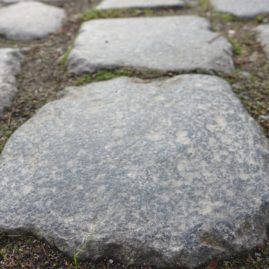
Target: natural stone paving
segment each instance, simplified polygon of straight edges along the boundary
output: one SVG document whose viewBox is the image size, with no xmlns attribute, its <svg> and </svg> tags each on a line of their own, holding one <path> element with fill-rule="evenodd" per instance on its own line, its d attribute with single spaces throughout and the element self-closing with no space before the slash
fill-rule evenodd
<svg viewBox="0 0 269 269">
<path fill-rule="evenodd" d="M 249 17 L 254 17 L 260 14 L 269 13 L 269 0 L 211 0 L 211 2 L 213 6 L 217 11 L 230 13 L 238 17 L 246 18 Z"/>
<path fill-rule="evenodd" d="M 78 252 L 81 257 L 89 257 L 95 260 L 103 256 L 115 258 L 128 264 L 132 263 L 171 267 L 175 265 L 185 265 L 191 268 L 209 260 L 213 255 L 230 254 L 253 247 L 266 238 L 266 224 L 269 216 L 265 206 L 269 203 L 268 167 L 269 147 L 268 142 L 253 119 L 247 114 L 227 83 L 217 77 L 202 75 L 182 75 L 170 79 L 152 82 L 144 82 L 138 79 L 120 78 L 105 82 L 94 83 L 81 87 L 67 89 L 63 98 L 46 105 L 30 120 L 15 132 L 3 151 L 0 167 L 0 230 L 14 231 L 18 229 L 37 234 L 71 255 Z"/>
<path fill-rule="evenodd" d="M 263 45 L 264 45 L 265 51 L 269 59 L 269 24 L 264 24 L 266 25 L 261 25 L 257 27 L 257 31 L 258 31 L 260 35 L 260 39 Z"/>
<path fill-rule="evenodd" d="M 6 109 L 11 103 L 11 102 L 17 91 L 15 78 L 15 74 L 16 76 L 20 70 L 20 60 L 22 59 L 22 55 L 21 54 L 18 50 L 14 49 L 0 49 L 0 118 L 2 115 L 2 113 L 5 107 Z"/>
<path fill-rule="evenodd" d="M 56 101 L 48 103 L 11 136 L 0 157 L 0 232 L 15 233 L 29 232 L 47 241 L 72 257 L 88 258 L 94 261 L 110 257 L 124 264 L 149 265 L 164 268 L 179 266 L 193 268 L 211 260 L 254 248 L 267 238 L 269 191 L 268 178 L 269 144 L 256 122 L 249 116 L 227 82 L 215 76 L 190 74 L 152 80 L 123 77 L 103 82 L 65 89 Z M 97 19 L 83 23 L 67 60 L 68 72 L 60 65 L 53 66 L 52 79 L 59 79 L 59 83 L 33 85 L 37 81 L 29 83 L 28 71 L 40 67 L 37 60 L 33 68 L 28 67 L 31 58 L 40 59 L 40 65 L 47 68 L 54 58 L 56 63 L 65 43 L 75 35 L 76 26 L 80 21 L 78 14 L 74 14 L 65 22 L 73 29 L 60 31 L 65 19 L 65 10 L 54 5 L 63 5 L 69 14 L 89 4 L 88 0 L 78 2 L 66 0 L 0 0 L 0 34 L 9 39 L 28 41 L 61 31 L 54 40 L 46 39 L 39 41 L 37 46 L 30 44 L 20 81 L 20 85 L 23 90 L 30 84 L 34 90 L 25 91 L 28 97 L 34 92 L 33 100 L 26 102 L 24 115 L 16 121 L 25 100 L 21 95 L 15 100 L 10 117 L 3 116 L 4 109 L 10 106 L 17 91 L 15 76 L 20 72 L 20 64 L 23 57 L 18 49 L 0 49 L 0 148 L 8 137 L 2 138 L 2 134 L 21 124 L 45 99 L 49 99 L 63 85 L 84 80 L 84 76 L 78 77 L 67 73 L 81 74 L 105 69 L 130 68 L 148 77 L 145 70 L 160 71 L 170 75 L 177 73 L 220 73 L 224 75 L 233 71 L 232 46 L 221 34 L 212 32 L 209 22 L 204 18 L 193 15 L 109 19 Z M 171 9 L 185 7 L 210 17 L 211 8 L 206 14 L 199 7 L 192 9 L 191 5 L 199 0 L 104 0 L 95 9 L 168 8 L 167 14 L 177 14 Z M 244 18 L 269 13 L 269 0 L 210 0 L 215 10 Z M 269 59 L 269 25 L 260 25 L 256 29 Z M 29 73 L 39 78 L 41 71 Z M 91 76 L 96 79 L 102 77 L 102 73 Z M 23 46 L 20 42 L 14 42 L 14 47 Z M 40 54 L 33 55 L 35 50 L 40 50 Z M 92 14 L 104 15 L 96 10 Z M 151 72 L 156 76 L 163 73 Z M 67 52 L 61 59 L 66 60 Z M 66 76 L 68 82 L 62 82 Z M 43 79 L 51 76 L 45 74 Z"/>
<path fill-rule="evenodd" d="M 125 1 L 119 0 L 103 0 L 100 5 L 97 6 L 97 9 L 108 9 L 129 8 L 150 8 L 155 7 L 153 8 L 168 7 L 181 7 L 186 5 L 186 1 L 182 0 L 151 0 L 147 1 L 143 0 L 123 0 Z"/>
<path fill-rule="evenodd" d="M 202 18 L 194 16 L 175 16 L 171 17 L 137 18 L 112 19 L 96 20 L 84 23 L 74 44 L 74 47 L 69 56 L 68 65 L 69 70 L 74 73 L 93 72 L 101 68 L 110 69 L 124 67 L 129 67 L 141 69 L 152 69 L 162 71 L 190 71 L 194 70 L 230 72 L 233 68 L 232 53 L 231 47 L 226 39 L 210 31 L 208 21 Z"/>
<path fill-rule="evenodd" d="M 4 8 L 0 9 L 0 34 L 5 35 L 7 38 L 17 40 L 29 40 L 46 37 L 48 35 L 58 30 L 61 26 L 65 17 L 65 13 L 63 9 L 57 7 L 51 6 L 41 3 L 29 1 L 29 2 L 15 4 Z"/>
</svg>

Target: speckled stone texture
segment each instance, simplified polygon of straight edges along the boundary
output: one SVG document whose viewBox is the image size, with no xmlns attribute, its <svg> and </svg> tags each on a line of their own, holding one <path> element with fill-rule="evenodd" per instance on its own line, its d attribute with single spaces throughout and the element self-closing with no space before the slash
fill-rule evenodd
<svg viewBox="0 0 269 269">
<path fill-rule="evenodd" d="M 265 25 L 261 25 L 256 28 L 259 33 L 260 40 L 263 45 L 264 45 L 264 48 L 268 58 L 269 60 L 269 24 L 263 24 Z"/>
<path fill-rule="evenodd" d="M 66 89 L 63 98 L 45 105 L 35 116 L 14 133 L 4 149 L 0 162 L 0 230 L 12 233 L 19 231 L 31 232 L 45 239 L 70 255 L 77 253 L 80 258 L 98 259 L 102 257 L 112 257 L 126 264 L 140 264 L 144 263 L 166 268 L 178 265 L 184 265 L 191 268 L 209 260 L 213 256 L 223 256 L 254 247 L 266 238 L 266 226 L 269 220 L 268 203 L 269 199 L 268 168 L 269 147 L 268 142 L 253 119 L 247 114 L 227 83 L 217 77 L 202 75 L 182 75 L 164 81 L 144 82 L 138 79 L 120 78 L 105 82 L 94 83 L 81 87 Z"/>
<path fill-rule="evenodd" d="M 57 7 L 51 6 L 41 3 L 29 1 L 16 4 L 0 9 L 0 33 L 10 39 L 19 40 L 24 40 L 26 41 L 45 37 L 51 33 L 56 32 L 61 26 L 65 17 L 65 13 L 63 9 Z"/>
<path fill-rule="evenodd" d="M 185 1 L 181 0 L 151 0 L 147 1 L 143 0 L 123 0 L 125 1 L 119 0 L 103 0 L 97 7 L 97 9 L 110 9 L 131 8 L 166 8 L 171 8 L 182 7 L 186 5 L 187 4 Z"/>
<path fill-rule="evenodd" d="M 194 70 L 230 72 L 233 68 L 232 53 L 232 48 L 225 38 L 221 37 L 209 30 L 209 25 L 208 21 L 200 17 L 192 16 L 174 16 L 172 17 L 134 18 L 95 20 L 84 23 L 74 44 L 74 47 L 69 56 L 68 63 L 69 71 L 75 73 L 92 72 L 102 69 L 111 69 L 123 67 L 129 67 L 139 69 L 151 69 L 161 71 L 192 71 Z"/>
<path fill-rule="evenodd" d="M 238 17 L 247 18 L 254 17 L 258 15 L 259 14 L 269 14 L 269 0 L 210 0 L 213 6 L 217 11 L 230 13 Z"/>
<path fill-rule="evenodd" d="M 22 55 L 18 50 L 14 49 L 4 48 L 6 49 L 0 49 L 0 118 L 2 115 L 2 111 L 6 108 L 11 104 L 12 100 L 15 95 L 17 91 L 16 85 L 16 81 L 15 76 L 19 73 L 20 69 L 20 62 L 22 59 Z"/>
</svg>

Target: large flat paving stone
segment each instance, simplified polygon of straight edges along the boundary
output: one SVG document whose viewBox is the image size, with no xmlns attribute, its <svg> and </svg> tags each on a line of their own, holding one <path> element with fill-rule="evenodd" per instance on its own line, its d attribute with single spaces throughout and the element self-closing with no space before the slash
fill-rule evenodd
<svg viewBox="0 0 269 269">
<path fill-rule="evenodd" d="M 152 69 L 160 71 L 191 71 L 195 70 L 228 72 L 233 69 L 232 52 L 231 46 L 225 39 L 210 31 L 208 21 L 202 18 L 194 16 L 175 16 L 171 17 L 134 18 L 95 20 L 84 23 L 81 28 L 68 59 L 68 67 L 70 71 L 75 73 L 92 72 L 102 69 L 111 69 L 123 67 L 130 67 L 140 69 Z"/>
<path fill-rule="evenodd" d="M 61 26 L 65 17 L 65 13 L 63 9 L 57 7 L 51 6 L 41 3 L 29 1 L 16 4 L 0 9 L 0 33 L 10 39 L 19 40 L 29 40 L 41 38 L 45 37 L 51 33 L 56 32 Z"/>
<path fill-rule="evenodd" d="M 22 58 L 22 54 L 18 51 L 19 50 L 6 48 L 7 49 L 0 49 L 0 118 L 2 115 L 2 113 L 4 109 L 8 107 L 11 103 L 13 98 L 17 92 L 16 84 L 16 80 L 15 76 L 19 73 L 20 69 L 20 62 Z"/>
<path fill-rule="evenodd" d="M 257 30 L 259 33 L 260 40 L 261 42 L 264 46 L 265 51 L 269 59 L 269 24 L 263 24 L 265 25 L 261 25 L 257 27 Z"/>
<path fill-rule="evenodd" d="M 269 0 L 211 0 L 211 2 L 213 6 L 217 11 L 230 13 L 238 17 L 247 18 L 254 17 L 260 14 L 262 14 L 269 13 Z"/>
<path fill-rule="evenodd" d="M 247 114 L 227 83 L 217 77 L 202 75 L 182 75 L 167 80 L 151 82 L 127 78 L 120 78 L 105 82 L 94 83 L 81 87 L 66 89 L 63 98 L 45 105 L 35 116 L 15 132 L 4 149 L 0 162 L 0 231 L 6 231 L 13 234 L 17 231 L 31 232 L 47 240 L 69 255 L 79 254 L 79 258 L 89 258 L 96 260 L 102 257 L 112 257 L 126 264 L 150 264 L 159 267 L 170 268 L 176 265 L 184 265 L 191 268 L 209 260 L 213 256 L 231 254 L 254 247 L 266 238 L 269 195 L 268 173 L 269 147 L 268 142 L 253 119 Z"/>
<path fill-rule="evenodd" d="M 143 0 L 123 0 L 125 1 L 119 0 L 103 0 L 97 7 L 97 9 L 111 9 L 132 8 L 171 8 L 182 7 L 186 5 L 186 2 L 182 0 L 151 0 L 147 1 Z"/>
</svg>

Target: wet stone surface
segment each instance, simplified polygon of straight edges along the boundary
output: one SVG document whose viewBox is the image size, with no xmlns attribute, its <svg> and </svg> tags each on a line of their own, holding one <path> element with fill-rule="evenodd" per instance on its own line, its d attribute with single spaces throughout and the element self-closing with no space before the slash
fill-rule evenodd
<svg viewBox="0 0 269 269">
<path fill-rule="evenodd" d="M 22 40 L 26 41 L 45 37 L 51 33 L 56 32 L 62 25 L 63 21 L 65 17 L 65 13 L 63 9 L 38 2 L 28 1 L 8 6 L 0 9 L 0 34 L 5 36 L 6 38 L 16 40 Z"/>
<path fill-rule="evenodd" d="M 147 1 L 143 0 L 123 0 L 125 1 L 119 0 L 103 0 L 97 7 L 97 9 L 108 9 L 129 8 L 160 8 L 167 7 L 165 8 L 172 7 L 182 7 L 186 5 L 187 4 L 185 1 L 181 0 L 151 0 Z"/>
<path fill-rule="evenodd" d="M 0 230 L 14 234 L 17 229 L 33 233 L 47 240 L 72 256 L 76 253 L 85 258 L 96 260 L 103 256 L 112 257 L 127 264 L 149 264 L 166 267 L 184 265 L 191 268 L 209 260 L 212 256 L 230 254 L 251 248 L 260 243 L 266 238 L 266 224 L 269 216 L 265 206 L 269 203 L 268 168 L 269 147 L 268 142 L 253 119 L 247 114 L 227 83 L 217 77 L 201 75 L 183 75 L 166 80 L 151 82 L 145 82 L 138 79 L 120 78 L 104 82 L 94 83 L 80 87 L 66 89 L 63 98 L 46 105 L 31 119 L 14 133 L 4 149 L 0 161 Z"/>
<path fill-rule="evenodd" d="M 135 18 L 95 20 L 84 23 L 81 28 L 68 59 L 68 65 L 69 71 L 75 73 L 92 72 L 102 69 L 112 69 L 122 67 L 130 67 L 140 69 L 151 69 L 161 71 L 191 71 L 195 70 L 228 72 L 233 69 L 232 52 L 232 48 L 226 39 L 210 31 L 208 21 L 200 17 L 192 16 L 175 16 L 171 17 Z"/>
<path fill-rule="evenodd" d="M 263 45 L 264 45 L 264 49 L 267 55 L 267 56 L 269 60 L 269 24 L 263 24 L 265 25 L 261 25 L 257 27 L 257 32 L 258 30 L 260 40 Z"/>
<path fill-rule="evenodd" d="M 238 17 L 247 18 L 254 17 L 260 14 L 269 14 L 269 0 L 210 0 L 213 6 L 217 11 L 230 13 Z"/>
<path fill-rule="evenodd" d="M 2 113 L 4 109 L 8 107 L 11 103 L 17 91 L 16 84 L 16 80 L 15 76 L 17 75 L 20 70 L 20 62 L 22 59 L 22 55 L 18 50 L 6 48 L 7 49 L 0 49 L 0 118 L 2 115 Z"/>
</svg>

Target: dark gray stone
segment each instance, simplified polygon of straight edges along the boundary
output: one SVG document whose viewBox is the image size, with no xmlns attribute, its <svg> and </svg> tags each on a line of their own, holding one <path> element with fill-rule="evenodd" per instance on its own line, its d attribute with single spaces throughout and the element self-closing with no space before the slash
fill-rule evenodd
<svg viewBox="0 0 269 269">
<path fill-rule="evenodd" d="M 149 264 L 169 268 L 176 265 L 184 265 L 191 268 L 207 261 L 213 256 L 221 256 L 252 248 L 266 239 L 266 228 L 269 219 L 268 208 L 269 195 L 268 172 L 269 143 L 253 119 L 247 114 L 227 83 L 216 77 L 201 75 L 183 75 L 162 81 L 145 82 L 138 79 L 120 78 L 105 82 L 95 83 L 80 87 L 67 89 L 63 98 L 45 105 L 34 117 L 16 131 L 6 145 L 0 160 L 0 230 L 14 234 L 18 230 L 33 233 L 47 240 L 69 255 L 78 254 L 80 258 L 90 258 L 95 260 L 104 256 L 115 258 L 127 264 Z"/>
<path fill-rule="evenodd" d="M 20 62 L 22 58 L 21 52 L 20 54 L 19 50 L 6 48 L 7 49 L 0 49 L 0 118 L 2 115 L 2 113 L 4 109 L 8 107 L 11 103 L 13 98 L 17 92 L 16 84 L 16 80 L 15 76 L 19 73 L 20 69 Z"/>
<path fill-rule="evenodd" d="M 257 27 L 257 30 L 259 33 L 260 40 L 263 45 L 268 58 L 269 60 L 269 24 L 263 24 L 265 25 L 261 25 Z"/>
<path fill-rule="evenodd" d="M 217 11 L 230 13 L 238 17 L 247 18 L 255 17 L 256 16 L 260 14 L 267 13 L 269 13 L 269 0 L 211 0 L 213 6 Z"/>
<path fill-rule="evenodd" d="M 0 9 L 0 34 L 5 35 L 7 38 L 17 40 L 24 40 L 26 41 L 34 39 L 41 38 L 45 37 L 51 33 L 56 32 L 62 25 L 65 15 L 64 10 L 58 7 L 51 6 L 38 2 L 28 1 L 8 6 Z"/>
<path fill-rule="evenodd" d="M 123 67 L 130 67 L 138 69 L 152 69 L 160 71 L 180 71 L 184 72 L 196 70 L 229 72 L 233 69 L 232 52 L 232 48 L 226 39 L 210 31 L 208 21 L 200 17 L 192 16 L 173 16 L 171 17 L 134 18 L 95 20 L 84 23 L 75 42 L 74 47 L 69 56 L 68 63 L 68 67 L 70 71 L 75 73 L 92 72 L 102 69 L 111 69 Z"/>
</svg>

